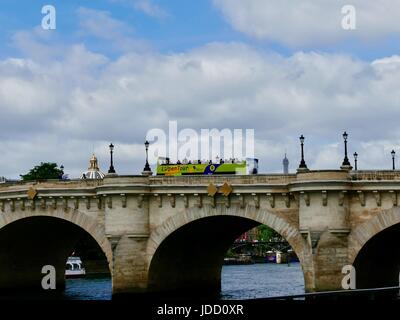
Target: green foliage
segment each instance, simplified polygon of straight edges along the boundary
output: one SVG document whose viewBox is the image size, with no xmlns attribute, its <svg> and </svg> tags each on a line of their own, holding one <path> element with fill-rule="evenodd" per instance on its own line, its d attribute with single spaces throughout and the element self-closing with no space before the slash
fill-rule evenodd
<svg viewBox="0 0 400 320">
<path fill-rule="evenodd" d="M 232 248 L 230 248 L 225 255 L 225 257 L 230 258 L 234 257 L 237 255 L 233 252 Z"/>
<path fill-rule="evenodd" d="M 282 239 L 282 238 L 279 233 L 276 232 L 276 231 L 269 227 L 265 225 L 260 225 L 258 228 L 258 240 L 261 241 L 265 242 L 266 241 L 272 241 L 276 239 Z"/>
<path fill-rule="evenodd" d="M 43 162 L 39 164 L 41 165 L 36 166 L 32 169 L 26 174 L 24 175 L 20 175 L 23 181 L 45 180 L 50 179 L 61 179 L 63 172 L 61 169 L 59 169 L 56 163 L 43 163 Z"/>
</svg>

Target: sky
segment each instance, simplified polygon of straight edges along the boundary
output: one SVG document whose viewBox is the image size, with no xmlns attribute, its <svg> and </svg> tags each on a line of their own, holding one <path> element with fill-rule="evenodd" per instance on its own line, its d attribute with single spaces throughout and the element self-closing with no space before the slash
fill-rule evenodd
<svg viewBox="0 0 400 320">
<path fill-rule="evenodd" d="M 349 157 L 358 152 L 358 169 L 391 169 L 391 149 L 400 153 L 400 89 L 400 26 L 399 22 L 400 2 L 396 0 L 278 0 L 103 0 L 69 1 L 1 0 L 0 10 L 0 175 L 14 180 L 41 162 L 54 162 L 65 167 L 65 172 L 75 179 L 88 167 L 91 154 L 96 153 L 102 171 L 108 171 L 110 141 L 115 145 L 115 170 L 122 175 L 141 174 L 145 159 L 144 142 L 149 131 L 160 128 L 168 134 L 169 121 L 177 121 L 178 130 L 189 128 L 200 133 L 200 129 L 253 129 L 255 134 L 255 156 L 260 159 L 260 172 L 281 173 L 284 154 L 290 159 L 290 172 L 295 172 L 300 160 L 299 135 L 305 135 L 305 160 L 310 169 L 338 169 L 343 161 L 343 131 L 349 133 Z M 55 8 L 55 29 L 42 28 L 42 20 L 49 21 L 42 9 L 45 4 Z M 343 28 L 343 22 L 354 22 L 353 28 Z M 351 5 L 353 11 L 342 11 L 344 5 Z"/>
</svg>

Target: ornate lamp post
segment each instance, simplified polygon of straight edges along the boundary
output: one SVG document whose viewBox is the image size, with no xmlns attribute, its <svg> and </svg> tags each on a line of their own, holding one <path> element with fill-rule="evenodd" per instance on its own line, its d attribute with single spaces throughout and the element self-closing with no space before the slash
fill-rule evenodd
<svg viewBox="0 0 400 320">
<path fill-rule="evenodd" d="M 112 143 L 109 145 L 110 155 L 110 167 L 108 171 L 108 174 L 116 174 L 116 172 L 113 165 L 113 154 L 114 146 Z"/>
<path fill-rule="evenodd" d="M 342 164 L 341 169 L 351 170 L 352 168 L 352 167 L 349 161 L 347 154 L 347 142 L 348 136 L 347 132 L 344 132 L 343 135 L 345 151 L 345 156 Z"/>
<path fill-rule="evenodd" d="M 395 170 L 395 154 L 396 154 L 394 150 L 391 151 L 392 159 L 392 170 Z"/>
<path fill-rule="evenodd" d="M 301 160 L 299 166 L 298 171 L 307 171 L 308 169 L 304 159 L 304 143 L 305 139 L 303 135 L 301 135 L 299 139 L 301 144 Z"/>
<path fill-rule="evenodd" d="M 357 168 L 358 154 L 356 152 L 352 155 L 354 156 L 355 170 L 357 171 L 358 170 Z"/>
<path fill-rule="evenodd" d="M 146 161 L 145 166 L 142 173 L 144 175 L 152 175 L 152 173 L 148 160 L 148 153 L 149 143 L 146 139 L 144 146 L 145 144 L 146 156 Z"/>
</svg>

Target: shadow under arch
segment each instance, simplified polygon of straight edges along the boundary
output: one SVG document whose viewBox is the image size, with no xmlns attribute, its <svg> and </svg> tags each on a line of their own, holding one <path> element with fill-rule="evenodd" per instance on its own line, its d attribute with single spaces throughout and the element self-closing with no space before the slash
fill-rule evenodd
<svg viewBox="0 0 400 320">
<path fill-rule="evenodd" d="M 66 260 L 76 244 L 83 236 L 89 235 L 102 252 L 110 268 L 111 254 L 111 247 L 107 239 L 99 231 L 95 220 L 81 213 L 75 212 L 62 215 L 55 213 L 40 213 L 32 215 L 16 212 L 12 217 L 3 215 L 0 227 L 0 290 L 8 292 L 13 291 L 43 291 L 41 281 L 45 275 L 41 273 L 43 265 L 53 265 L 56 270 L 56 291 L 64 290 L 65 286 L 65 268 Z"/>
<path fill-rule="evenodd" d="M 392 287 L 399 286 L 400 264 L 400 252 L 399 248 L 400 238 L 400 222 L 387 228 L 374 235 L 372 238 L 367 241 L 358 253 L 354 261 L 354 265 L 356 272 L 356 289 Z M 397 291 L 394 295 L 397 296 Z"/>
<path fill-rule="evenodd" d="M 163 224 L 152 232 L 149 241 L 148 254 L 149 267 L 148 288 L 150 292 L 161 292 L 166 291 L 189 294 L 198 294 L 204 296 L 215 296 L 219 294 L 221 289 L 221 271 L 224 257 L 226 252 L 235 240 L 243 233 L 259 225 L 264 224 L 272 228 L 287 240 L 299 258 L 301 265 L 307 250 L 306 243 L 297 229 L 283 218 L 270 212 L 253 208 L 252 212 L 258 212 L 253 216 L 246 214 L 250 209 L 248 205 L 247 210 L 238 210 L 243 214 L 218 214 L 208 215 L 189 210 L 184 214 L 180 213 L 170 218 Z"/>
<path fill-rule="evenodd" d="M 354 263 L 357 256 L 361 250 L 366 244 L 370 240 L 376 235 L 385 230 L 397 224 L 400 224 L 400 208 L 395 206 L 394 208 L 386 210 L 359 225 L 350 232 L 348 240 L 349 246 L 349 250 L 348 259 L 350 264 Z"/>
</svg>

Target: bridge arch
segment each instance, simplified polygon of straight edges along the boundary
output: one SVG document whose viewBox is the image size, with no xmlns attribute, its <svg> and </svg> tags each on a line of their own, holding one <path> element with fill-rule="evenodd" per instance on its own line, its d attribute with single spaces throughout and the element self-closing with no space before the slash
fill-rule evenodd
<svg viewBox="0 0 400 320">
<path fill-rule="evenodd" d="M 370 219 L 353 228 L 350 234 L 348 239 L 349 247 L 349 263 L 353 264 L 360 250 L 364 247 L 366 243 L 379 233 L 387 229 L 388 228 L 400 223 L 400 207 L 395 207 L 384 211 Z"/>
<path fill-rule="evenodd" d="M 357 288 L 370 288 L 398 286 L 399 282 L 400 264 L 400 253 L 398 249 L 398 244 L 400 240 L 400 209 L 396 207 L 386 210 L 353 229 L 349 237 L 349 262 L 353 264 L 356 270 L 356 282 Z"/>
<path fill-rule="evenodd" d="M 178 291 L 183 283 L 185 289 L 195 288 L 201 292 L 214 293 L 220 293 L 220 275 L 224 255 L 230 246 L 238 236 L 252 228 L 262 224 L 269 226 L 286 239 L 298 256 L 303 269 L 304 278 L 306 283 L 306 273 L 308 269 L 304 264 L 306 260 L 305 256 L 310 254 L 306 241 L 301 235 L 295 222 L 288 221 L 282 214 L 265 209 L 258 209 L 250 205 L 242 208 L 238 205 L 233 205 L 229 208 L 224 207 L 214 208 L 206 205 L 201 208 L 191 208 L 170 217 L 162 224 L 152 231 L 148 242 L 147 253 L 148 259 L 149 291 L 160 291 L 169 290 L 175 286 Z M 197 256 L 195 261 L 182 261 L 188 257 L 186 244 L 193 240 L 196 235 L 200 235 L 202 231 L 204 235 L 204 245 L 212 249 L 206 253 L 201 247 L 192 248 Z M 180 268 L 177 272 L 168 269 L 168 265 Z M 191 268 L 190 274 L 184 272 L 186 267 Z M 207 263 L 202 263 L 202 258 L 207 259 Z"/>
<path fill-rule="evenodd" d="M 40 285 L 40 280 L 44 275 L 37 271 L 40 264 L 54 264 L 56 271 L 57 289 L 64 289 L 64 274 L 66 258 L 75 244 L 75 240 L 86 233 L 95 241 L 107 260 L 110 271 L 112 270 L 112 251 L 111 246 L 103 231 L 99 226 L 97 220 L 77 210 L 60 208 L 53 210 L 47 208 L 43 210 L 37 208 L 36 210 L 17 210 L 13 212 L 5 212 L 0 215 L 0 255 L 1 259 L 0 270 L 0 290 L 38 289 Z M 6 279 L 11 273 L 14 279 Z M 15 265 L 10 267 L 8 263 Z"/>
</svg>

